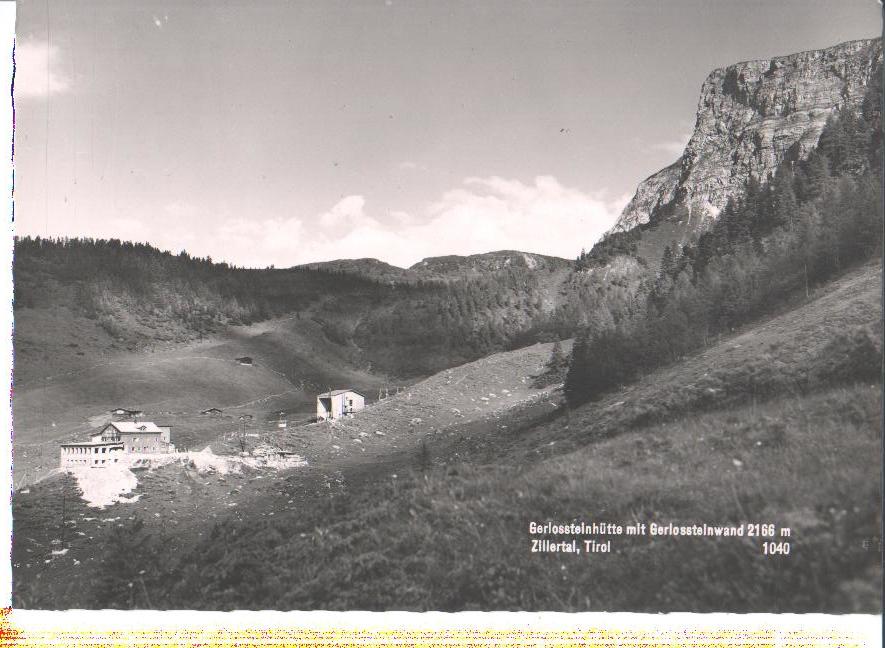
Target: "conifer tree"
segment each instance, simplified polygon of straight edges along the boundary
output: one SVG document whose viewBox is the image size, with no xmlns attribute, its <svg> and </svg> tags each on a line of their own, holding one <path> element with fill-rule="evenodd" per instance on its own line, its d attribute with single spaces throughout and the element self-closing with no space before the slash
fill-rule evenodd
<svg viewBox="0 0 885 648">
<path fill-rule="evenodd" d="M 792 171 L 789 167 L 783 166 L 774 178 L 773 197 L 773 226 L 785 226 L 792 232 L 798 204 L 793 187 L 794 179 Z"/>
</svg>

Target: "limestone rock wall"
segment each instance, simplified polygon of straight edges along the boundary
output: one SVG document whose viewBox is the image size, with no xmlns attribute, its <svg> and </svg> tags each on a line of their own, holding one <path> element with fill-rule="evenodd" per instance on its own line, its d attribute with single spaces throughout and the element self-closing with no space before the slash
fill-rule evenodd
<svg viewBox="0 0 885 648">
<path fill-rule="evenodd" d="M 881 74 L 882 52 L 881 39 L 849 41 L 827 49 L 809 51 L 771 59 L 743 62 L 713 71 L 702 84 L 694 131 L 682 156 L 677 162 L 643 181 L 612 231 L 625 231 L 655 219 L 655 213 L 668 203 L 685 208 L 671 211 L 685 221 L 685 234 L 695 231 L 716 217 L 730 195 L 739 195 L 750 176 L 764 181 L 784 159 L 800 160 L 806 158 L 816 145 L 829 115 L 841 106 L 859 107 L 872 75 Z"/>
</svg>

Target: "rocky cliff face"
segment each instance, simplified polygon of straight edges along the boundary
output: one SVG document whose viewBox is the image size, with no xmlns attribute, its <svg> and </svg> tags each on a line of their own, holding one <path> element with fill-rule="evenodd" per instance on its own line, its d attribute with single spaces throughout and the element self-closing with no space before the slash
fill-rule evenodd
<svg viewBox="0 0 885 648">
<path fill-rule="evenodd" d="M 682 170 L 682 157 L 679 160 L 650 176 L 640 183 L 635 194 L 622 213 L 612 231 L 627 231 L 648 222 L 651 214 L 658 206 L 670 203 L 675 196 Z"/>
<path fill-rule="evenodd" d="M 804 160 L 816 145 L 829 115 L 840 106 L 860 106 L 872 75 L 881 73 L 882 39 L 847 42 L 827 49 L 810 51 L 772 59 L 744 62 L 713 71 L 702 85 L 694 131 L 681 159 L 642 182 L 612 231 L 623 231 L 662 218 L 672 220 L 679 228 L 669 234 L 678 239 L 690 235 L 715 218 L 730 196 L 739 194 L 750 177 L 765 180 L 783 160 Z"/>
</svg>

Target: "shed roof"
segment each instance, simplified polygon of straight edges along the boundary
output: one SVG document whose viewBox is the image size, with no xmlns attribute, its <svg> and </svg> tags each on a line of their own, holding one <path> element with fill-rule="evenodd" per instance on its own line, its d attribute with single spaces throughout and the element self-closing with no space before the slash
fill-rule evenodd
<svg viewBox="0 0 885 648">
<path fill-rule="evenodd" d="M 152 422 L 123 421 L 125 422 L 113 422 L 108 425 L 115 428 L 120 432 L 127 433 L 160 433 L 164 431 Z"/>
</svg>

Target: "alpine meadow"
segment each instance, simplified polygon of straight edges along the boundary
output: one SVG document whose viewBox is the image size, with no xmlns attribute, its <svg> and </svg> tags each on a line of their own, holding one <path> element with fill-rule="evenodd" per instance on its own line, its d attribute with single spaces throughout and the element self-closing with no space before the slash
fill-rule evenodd
<svg viewBox="0 0 885 648">
<path fill-rule="evenodd" d="M 597 236 L 576 225 L 559 235 L 584 251 L 567 259 L 540 248 L 431 255 L 405 268 L 368 256 L 252 266 L 224 253 L 169 248 L 156 238 L 22 231 L 14 239 L 13 607 L 25 609 L 544 611 L 881 613 L 882 275 L 883 234 L 882 43 L 877 37 L 728 65 L 691 80 L 701 96 L 678 160 L 641 182 Z M 385 244 L 388 217 L 432 240 L 411 217 L 331 211 L 305 224 L 317 251 L 348 231 Z M 473 197 L 470 179 L 426 209 L 435 214 L 461 199 L 477 230 L 511 198 L 534 206 L 543 190 L 495 178 L 484 182 L 517 195 Z M 349 111 L 378 110 L 384 123 L 408 120 L 384 93 L 339 101 L 336 68 L 352 50 L 336 51 L 315 90 L 333 121 Z M 288 140 L 262 148 L 235 134 L 229 147 L 254 163 L 237 171 L 274 187 L 269 169 L 290 154 Z M 245 224 L 218 235 L 210 218 L 193 216 L 194 239 L 266 250 Z M 330 136 L 323 174 L 346 176 L 348 157 Z M 175 131 L 216 136 L 198 113 L 183 131 L 159 108 L 156 118 Z M 223 66 L 197 59 L 208 71 L 194 75 L 200 92 L 223 78 Z M 385 151 L 359 116 L 360 139 L 344 149 Z M 474 128 L 474 113 L 444 115 L 442 129 Z M 551 96 L 572 86 L 527 64 L 524 74 L 541 74 Z M 461 77 L 450 71 L 429 100 L 461 90 Z M 177 16 L 153 15 L 151 37 L 166 37 Z M 490 79 L 490 95 L 519 78 L 522 68 Z M 125 126 L 108 120 L 115 151 L 126 147 Z M 310 123 L 291 119 L 300 146 L 310 147 Z M 405 62 L 377 74 L 415 82 Z M 529 103 L 502 119 L 540 120 Z M 423 160 L 399 164 L 398 173 L 429 173 Z M 553 208 L 535 223 L 537 237 L 556 220 Z M 481 101 L 474 78 L 458 105 Z M 74 84 L 50 96 L 56 116 Z M 290 108 L 266 100 L 269 123 Z M 219 108 L 227 118 L 244 109 L 233 99 Z M 211 167 L 221 145 L 205 147 L 206 169 Z M 121 211 L 126 200 L 109 191 L 106 202 Z M 333 11 L 315 4 L 299 20 Z M 555 123 L 562 139 L 579 125 Z M 292 163 L 285 184 L 308 167 Z M 456 146 L 427 145 L 441 157 Z M 293 71 L 310 64 L 291 53 Z M 97 153 L 73 152 L 77 165 Z M 425 186 L 411 178 L 402 194 Z M 255 214 L 267 207 L 256 189 Z M 227 29 L 220 17 L 205 28 Z"/>
</svg>

